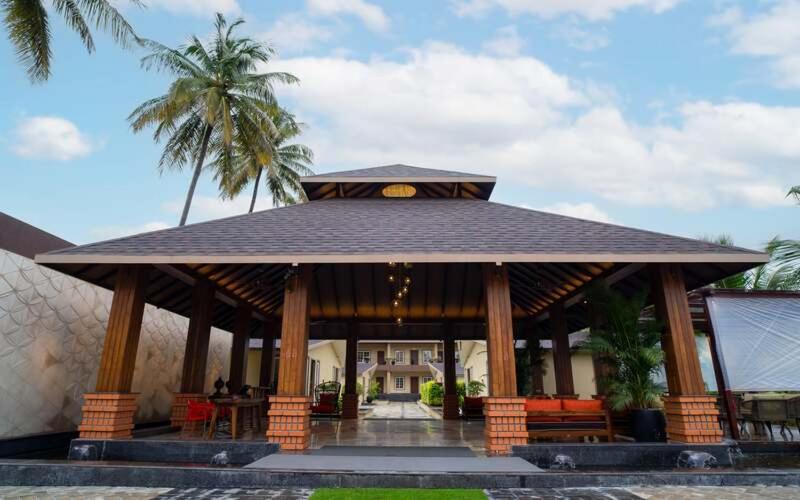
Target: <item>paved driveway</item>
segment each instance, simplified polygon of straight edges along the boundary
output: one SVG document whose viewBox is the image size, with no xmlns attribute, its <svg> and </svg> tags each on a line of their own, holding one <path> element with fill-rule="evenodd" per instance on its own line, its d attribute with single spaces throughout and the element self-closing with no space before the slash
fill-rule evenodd
<svg viewBox="0 0 800 500">
<path fill-rule="evenodd" d="M 369 419 L 404 419 L 419 420 L 423 419 L 428 420 L 433 418 L 415 402 L 376 401 L 375 408 L 364 418 Z"/>
</svg>

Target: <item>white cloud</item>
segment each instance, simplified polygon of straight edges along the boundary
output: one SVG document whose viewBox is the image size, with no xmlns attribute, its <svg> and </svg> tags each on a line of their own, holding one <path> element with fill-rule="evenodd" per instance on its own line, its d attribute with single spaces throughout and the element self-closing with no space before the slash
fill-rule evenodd
<svg viewBox="0 0 800 500">
<path fill-rule="evenodd" d="M 192 201 L 188 219 L 189 223 L 199 222 L 244 214 L 248 212 L 251 199 L 250 194 L 237 197 L 233 200 L 223 200 L 218 197 L 212 196 L 195 196 Z M 177 199 L 166 202 L 161 206 L 165 212 L 173 214 L 178 218 L 182 212 L 185 200 L 183 199 Z M 263 186 L 261 186 L 259 196 L 256 201 L 255 210 L 256 211 L 272 208 L 272 203 L 271 198 L 263 194 Z"/>
<path fill-rule="evenodd" d="M 14 132 L 14 143 L 10 149 L 17 155 L 25 158 L 66 161 L 85 156 L 92 152 L 94 148 L 92 142 L 87 135 L 81 132 L 75 124 L 68 120 L 57 116 L 35 116 L 23 120 L 19 123 Z"/>
<path fill-rule="evenodd" d="M 593 51 L 608 46 L 609 42 L 609 38 L 605 30 L 601 31 L 590 31 L 581 27 L 576 21 L 569 21 L 556 27 L 555 32 L 555 36 L 560 39 L 566 41 L 568 45 L 579 50 L 586 51 Z"/>
<path fill-rule="evenodd" d="M 687 102 L 674 111 L 676 125 L 642 124 L 627 120 L 616 104 L 592 91 L 593 87 L 558 74 L 538 60 L 530 57 L 501 58 L 469 53 L 449 45 L 431 43 L 408 52 L 406 59 L 395 61 L 376 59 L 367 62 L 340 57 L 296 58 L 279 61 L 280 68 L 302 77 L 303 85 L 285 90 L 302 120 L 311 124 L 305 140 L 315 151 L 318 163 L 335 168 L 351 168 L 396 163 L 497 174 L 501 182 L 520 183 L 545 189 L 570 189 L 628 205 L 670 206 L 691 211 L 723 204 L 763 206 L 786 203 L 782 194 L 796 179 L 796 166 L 800 160 L 800 108 L 766 106 L 754 103 Z"/>
<path fill-rule="evenodd" d="M 538 210 L 587 220 L 591 220 L 599 222 L 609 223 L 613 222 L 610 216 L 593 204 L 585 202 L 581 203 L 575 203 L 562 202 L 536 209 Z"/>
<path fill-rule="evenodd" d="M 524 45 L 524 41 L 519 35 L 516 26 L 511 25 L 498 29 L 495 37 L 483 43 L 483 50 L 489 53 L 507 57 L 518 55 Z"/>
<path fill-rule="evenodd" d="M 146 0 L 146 4 L 149 8 L 165 10 L 173 14 L 187 14 L 202 17 L 212 17 L 218 12 L 228 15 L 237 15 L 241 13 L 241 8 L 236 0 Z"/>
<path fill-rule="evenodd" d="M 564 15 L 574 14 L 592 21 L 610 19 L 618 12 L 634 8 L 642 8 L 658 14 L 676 6 L 682 0 L 452 0 L 451 3 L 458 15 L 482 15 L 495 8 L 502 8 L 512 15 L 529 14 L 548 19 Z"/>
<path fill-rule="evenodd" d="M 777 85 L 785 87 L 800 87 L 800 18 L 800 0 L 783 0 L 773 4 L 768 11 L 750 16 L 745 15 L 739 7 L 732 7 L 722 11 L 709 20 L 709 25 L 726 29 L 732 53 L 764 58 L 768 61 Z"/>
<path fill-rule="evenodd" d="M 97 240 L 104 240 L 113 239 L 136 234 L 166 229 L 172 226 L 162 221 L 154 221 L 139 225 L 130 226 L 124 225 L 116 225 L 102 226 L 91 229 L 90 234 Z"/>
<path fill-rule="evenodd" d="M 379 32 L 384 32 L 389 28 L 390 20 L 382 8 L 363 0 L 307 0 L 308 10 L 313 14 L 323 16 L 351 15 L 360 19 L 369 29 Z"/>
<path fill-rule="evenodd" d="M 317 23 L 315 23 L 298 13 L 292 13 L 278 18 L 270 28 L 259 37 L 268 42 L 282 54 L 300 53 L 309 49 L 319 42 L 329 41 L 333 34 L 330 29 Z"/>
</svg>

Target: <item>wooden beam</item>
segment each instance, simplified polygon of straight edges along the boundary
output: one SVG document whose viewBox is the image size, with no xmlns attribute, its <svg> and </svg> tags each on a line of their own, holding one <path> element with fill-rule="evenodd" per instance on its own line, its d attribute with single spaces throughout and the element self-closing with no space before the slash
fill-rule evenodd
<svg viewBox="0 0 800 500">
<path fill-rule="evenodd" d="M 482 264 L 486 311 L 488 365 L 489 371 L 489 395 L 495 397 L 516 396 L 517 392 L 516 382 L 512 310 L 507 266 L 491 264 Z"/>
<path fill-rule="evenodd" d="M 655 303 L 657 316 L 664 325 L 664 331 L 662 339 L 662 348 L 665 354 L 665 366 L 670 396 L 686 396 L 705 395 L 705 391 L 694 336 L 694 331 L 689 310 L 687 294 L 681 267 L 677 264 L 651 265 L 652 287 L 651 292 Z"/>
<path fill-rule="evenodd" d="M 202 280 L 195 283 L 192 300 L 192 309 L 187 336 L 187 340 L 184 357 L 181 384 L 181 393 L 190 394 L 204 394 L 205 386 L 206 367 L 211 326 L 214 296 L 214 289 L 210 282 Z"/>
<path fill-rule="evenodd" d="M 298 266 L 294 275 L 287 278 L 284 295 L 278 387 L 278 396 L 299 396 L 305 394 L 305 381 L 310 319 L 309 314 L 309 305 L 310 287 L 312 276 L 312 267 L 308 265 Z"/>
<path fill-rule="evenodd" d="M 233 332 L 233 339 L 231 352 L 230 373 L 229 378 L 231 391 L 237 392 L 242 388 L 245 383 L 246 377 L 252 314 L 251 308 L 244 304 L 240 304 L 236 309 Z"/>
<path fill-rule="evenodd" d="M 552 350 L 557 394 L 562 395 L 574 395 L 574 387 L 569 340 L 569 332 L 563 303 L 557 303 L 552 306 L 550 320 L 551 324 L 552 342 Z"/>
<path fill-rule="evenodd" d="M 134 370 L 144 308 L 144 296 L 148 280 L 147 267 L 142 265 L 123 265 L 118 268 L 114 291 L 99 368 L 96 387 L 96 392 L 130 392 Z"/>
</svg>

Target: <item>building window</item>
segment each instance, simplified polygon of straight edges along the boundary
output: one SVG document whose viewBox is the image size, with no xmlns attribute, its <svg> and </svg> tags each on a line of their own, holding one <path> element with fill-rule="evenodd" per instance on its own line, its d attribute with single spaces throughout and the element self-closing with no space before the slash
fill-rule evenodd
<svg viewBox="0 0 800 500">
<path fill-rule="evenodd" d="M 370 351 L 358 351 L 357 354 L 357 362 L 360 363 L 370 363 L 371 354 Z"/>
<path fill-rule="evenodd" d="M 469 383 L 472 379 L 472 370 L 471 368 L 467 368 L 466 373 L 466 382 Z"/>
<path fill-rule="evenodd" d="M 405 355 L 404 357 L 405 352 L 403 351 L 396 351 L 394 354 L 394 359 L 396 364 L 404 364 L 405 362 Z"/>
<path fill-rule="evenodd" d="M 403 390 L 404 388 L 405 378 L 403 377 L 395 377 L 395 390 Z"/>
<path fill-rule="evenodd" d="M 422 353 L 423 363 L 430 363 L 433 359 L 433 351 L 429 350 L 423 350 Z"/>
<path fill-rule="evenodd" d="M 429 376 L 425 376 L 423 377 L 422 378 L 422 384 L 424 384 L 433 381 L 433 377 Z"/>
<path fill-rule="evenodd" d="M 335 366 L 334 366 L 332 371 L 333 373 L 333 381 L 338 381 L 340 376 L 340 368 Z"/>
<path fill-rule="evenodd" d="M 457 348 L 454 353 L 454 357 L 456 362 L 459 362 L 460 360 L 460 352 Z"/>
</svg>

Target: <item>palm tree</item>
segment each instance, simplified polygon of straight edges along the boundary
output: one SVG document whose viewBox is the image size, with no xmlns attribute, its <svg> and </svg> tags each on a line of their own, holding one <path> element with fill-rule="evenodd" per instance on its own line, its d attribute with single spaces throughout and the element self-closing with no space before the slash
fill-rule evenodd
<svg viewBox="0 0 800 500">
<path fill-rule="evenodd" d="M 263 175 L 268 190 L 272 197 L 274 206 L 294 204 L 299 200 L 304 200 L 305 196 L 299 180 L 302 175 L 312 175 L 313 152 L 308 146 L 289 142 L 301 133 L 302 125 L 297 123 L 292 115 L 279 108 L 267 110 L 275 126 L 275 135 L 271 137 L 272 151 L 271 160 L 267 163 L 262 163 L 256 155 L 244 145 L 235 149 L 234 154 L 229 156 L 227 149 L 222 149 L 214 163 L 215 170 L 222 198 L 235 199 L 252 181 L 253 189 L 249 212 L 253 212 L 257 198 L 259 186 Z"/>
<path fill-rule="evenodd" d="M 800 201 L 800 185 L 796 185 L 791 188 L 787 194 L 787 197 L 790 196 L 794 197 L 799 203 Z"/>
<path fill-rule="evenodd" d="M 272 153 L 271 139 L 278 131 L 267 110 L 277 107 L 272 84 L 277 82 L 288 84 L 299 82 L 297 78 L 287 73 L 275 72 L 257 73 L 258 66 L 269 62 L 274 53 L 273 49 L 249 38 L 235 37 L 234 30 L 245 21 L 240 19 L 229 25 L 221 14 L 216 15 L 214 39 L 207 46 L 195 35 L 187 45 L 174 50 L 149 39 L 142 42 L 152 52 L 141 60 L 144 68 L 168 71 L 176 76 L 167 94 L 147 101 L 136 108 L 128 118 L 135 133 L 151 125 L 155 126 L 154 137 L 156 142 L 167 139 L 158 167 L 161 172 L 168 168 L 180 169 L 194 161 L 194 170 L 179 224 L 185 226 L 194 193 L 210 144 L 230 152 L 237 146 L 248 148 L 264 165 L 270 162 Z"/>
<path fill-rule="evenodd" d="M 730 276 L 718 281 L 712 285 L 716 288 L 755 290 L 800 290 L 800 240 L 785 240 L 775 237 L 767 245 L 765 250 L 770 256 L 770 261 L 753 269 Z M 727 246 L 734 246 L 732 238 L 727 235 L 722 235 L 716 238 L 702 238 L 705 240 L 714 243 Z"/>
<path fill-rule="evenodd" d="M 43 0 L 0 0 L 0 9 L 9 39 L 15 48 L 20 62 L 27 67 L 27 73 L 32 82 L 41 82 L 47 80 L 51 74 L 51 34 L 48 10 Z M 89 53 L 93 52 L 96 47 L 88 24 L 93 24 L 98 29 L 109 32 L 113 39 L 124 47 L 128 47 L 132 42 L 140 42 L 134 30 L 109 0 L 51 0 L 49 3 L 54 11 L 61 16 L 68 27 L 77 33 Z M 128 0 L 135 5 L 141 6 L 140 0 Z"/>
</svg>

